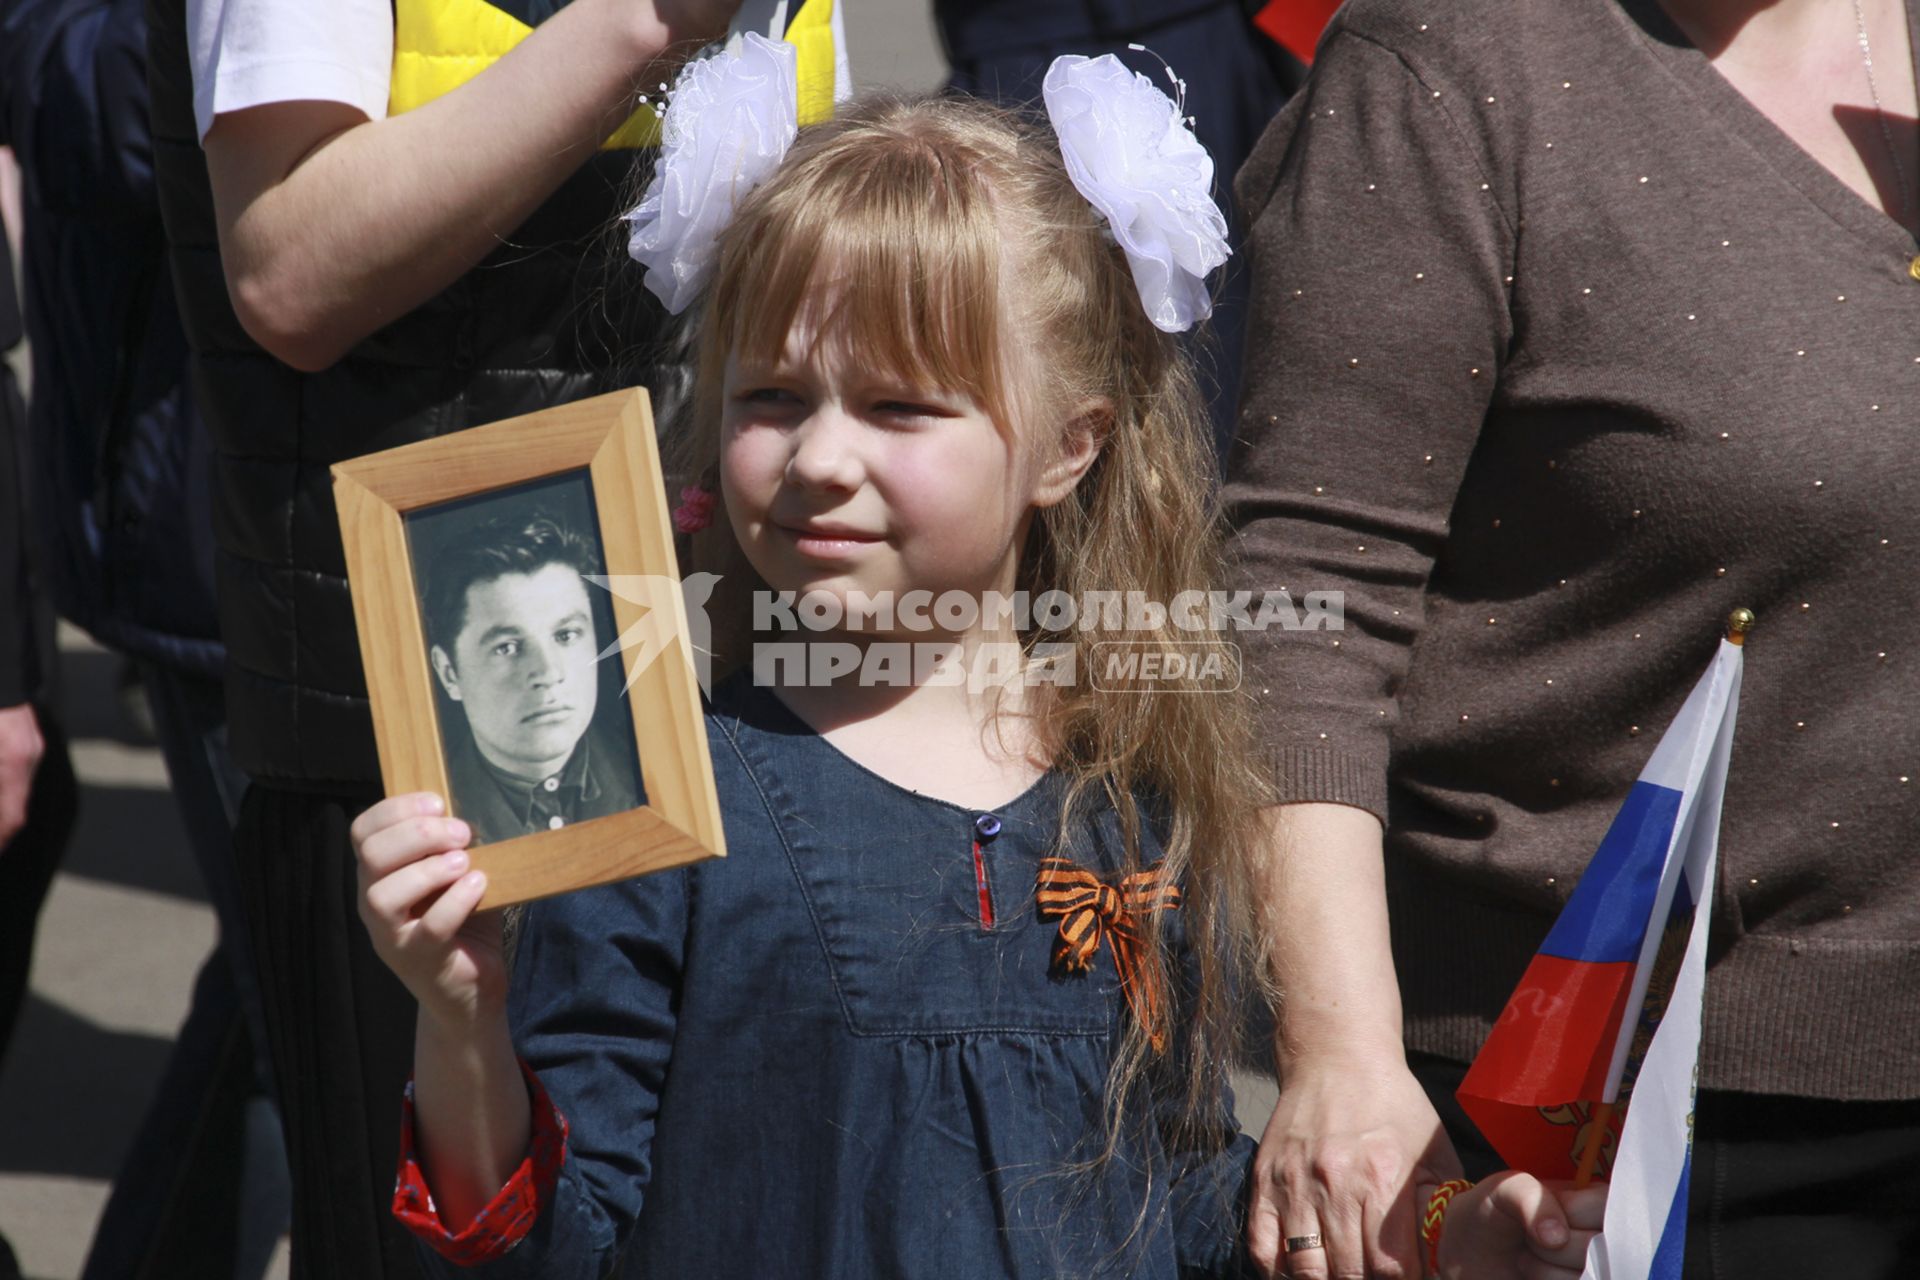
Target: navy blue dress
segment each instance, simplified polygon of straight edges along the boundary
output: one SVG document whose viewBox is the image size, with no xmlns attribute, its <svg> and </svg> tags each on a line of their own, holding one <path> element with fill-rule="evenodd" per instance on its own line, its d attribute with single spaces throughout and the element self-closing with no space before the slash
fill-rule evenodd
<svg viewBox="0 0 1920 1280">
<path fill-rule="evenodd" d="M 568 1280 L 603 1277 L 855 1279 L 1234 1276 L 1252 1145 L 1243 1137 L 1210 1158 L 1170 1152 L 1150 1124 L 1094 1173 L 1069 1167 L 1098 1153 L 1109 1062 L 1126 1015 L 1111 955 L 1104 947 L 1090 973 L 1060 978 L 1049 972 L 1057 922 L 1040 920 L 1033 900 L 1039 860 L 1051 852 L 1061 784 L 1052 775 L 996 813 L 998 836 L 981 844 L 986 900 L 975 877 L 976 812 L 907 791 L 862 768 L 814 733 L 768 692 L 737 681 L 723 686 L 706 721 L 728 838 L 728 858 L 544 901 L 527 911 L 510 1003 L 519 1048 L 570 1125 L 569 1151 L 550 1202 L 526 1237 L 505 1256 L 464 1271 L 433 1256 L 437 1273 Z M 1075 834 L 1074 858 L 1090 870 L 1117 867 L 1118 837 L 1110 811 Z"/>
</svg>

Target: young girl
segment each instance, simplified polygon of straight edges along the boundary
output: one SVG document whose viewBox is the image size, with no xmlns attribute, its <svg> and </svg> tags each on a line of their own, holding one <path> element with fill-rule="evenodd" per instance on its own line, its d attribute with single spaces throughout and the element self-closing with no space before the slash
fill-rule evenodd
<svg viewBox="0 0 1920 1280">
<path fill-rule="evenodd" d="M 727 565 L 738 671 L 713 693 L 706 726 L 726 824 L 728 858 L 533 904 L 508 975 L 497 913 L 473 913 L 485 884 L 463 853 L 470 832 L 431 795 L 389 797 L 353 826 L 374 945 L 421 1003 L 397 1212 L 447 1261 L 502 1276 L 599 1277 L 702 1277 L 1200 1276 L 1236 1273 L 1249 1142 L 1237 1135 L 1224 1087 L 1237 973 L 1260 971 L 1246 907 L 1254 776 L 1236 697 L 1097 662 L 1112 649 L 1224 656 L 1218 632 L 1182 629 L 1178 610 L 974 611 L 923 602 L 1114 591 L 1157 603 L 1212 584 L 1217 556 L 1207 424 L 1187 359 L 1145 308 L 1128 257 L 1071 178 L 1048 127 L 966 99 L 861 104 L 805 132 L 722 233 L 702 318 L 685 475 L 716 477 L 722 513 L 694 550 Z M 787 662 L 755 665 L 755 645 L 778 640 L 945 655 L 938 668 L 862 663 L 826 682 Z M 766 589 L 830 606 L 831 634 L 756 635 L 745 591 Z M 856 624 L 847 609 L 884 599 L 892 616 Z M 1495 1241 L 1510 1266 L 1527 1245 Z"/>
</svg>

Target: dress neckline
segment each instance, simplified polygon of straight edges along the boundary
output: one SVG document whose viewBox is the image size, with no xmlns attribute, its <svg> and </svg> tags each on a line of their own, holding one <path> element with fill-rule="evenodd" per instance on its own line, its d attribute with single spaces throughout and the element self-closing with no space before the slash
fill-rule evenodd
<svg viewBox="0 0 1920 1280">
<path fill-rule="evenodd" d="M 742 677 L 740 687 L 747 702 L 761 710 L 772 723 L 762 723 L 764 728 L 813 741 L 822 752 L 845 768 L 899 796 L 940 808 L 970 820 L 983 813 L 1005 814 L 1025 810 L 1050 791 L 1059 778 L 1059 769 L 1050 767 L 1018 794 L 993 806 L 968 805 L 907 787 L 875 771 L 840 749 L 785 703 L 773 689 Z"/>
<path fill-rule="evenodd" d="M 1609 7 L 1625 22 L 1636 42 L 1693 95 L 1717 127 L 1750 147 L 1765 163 L 1842 228 L 1879 252 L 1900 256 L 1902 267 L 1920 245 L 1920 240 L 1889 213 L 1859 193 L 1794 140 L 1716 68 L 1704 51 L 1696 47 L 1656 0 L 1619 0 Z M 1906 0 L 1910 57 L 1920 86 L 1920 0 Z M 1920 157 L 1914 157 L 1913 183 L 1920 189 Z"/>
</svg>

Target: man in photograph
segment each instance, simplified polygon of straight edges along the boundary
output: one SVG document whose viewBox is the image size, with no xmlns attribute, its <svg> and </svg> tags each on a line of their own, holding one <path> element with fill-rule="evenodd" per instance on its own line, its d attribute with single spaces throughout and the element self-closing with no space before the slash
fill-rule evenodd
<svg viewBox="0 0 1920 1280">
<path fill-rule="evenodd" d="M 597 571 L 593 547 L 582 536 L 547 516 L 527 520 L 488 520 L 441 551 L 430 569 L 424 601 L 432 667 L 445 693 L 465 715 L 443 726 L 451 808 L 470 825 L 479 845 L 632 809 L 640 803 L 627 752 L 605 724 L 596 727 L 598 640 L 585 577 Z"/>
</svg>

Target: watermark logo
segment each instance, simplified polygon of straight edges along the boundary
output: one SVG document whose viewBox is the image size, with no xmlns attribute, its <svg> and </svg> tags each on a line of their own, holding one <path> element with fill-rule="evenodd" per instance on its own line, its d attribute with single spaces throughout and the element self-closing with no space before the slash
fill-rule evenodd
<svg viewBox="0 0 1920 1280">
<path fill-rule="evenodd" d="M 1230 693 L 1241 687 L 1242 667 L 1239 646 L 1231 642 L 1208 646 L 1119 641 L 1104 641 L 1094 644 L 1091 655 L 1091 687 L 1101 691 L 1120 691 L 1152 685 L 1174 692 L 1209 693 Z"/>
<path fill-rule="evenodd" d="M 1154 686 L 1171 691 L 1229 693 L 1241 687 L 1241 646 L 1225 636 L 1250 632 L 1344 630 L 1344 594 L 1308 591 L 1297 604 L 1289 592 L 1186 591 L 1165 602 L 1141 592 L 946 593 L 796 593 L 758 590 L 751 601 L 753 631 L 759 636 L 750 656 L 754 682 L 772 686 L 824 686 L 851 680 L 863 686 L 963 685 L 974 691 L 1014 684 L 1076 686 L 1085 678 L 1098 691 Z M 596 656 L 601 659 L 627 653 L 627 689 L 676 643 L 703 692 L 711 694 L 712 622 L 707 609 L 721 575 L 697 572 L 680 581 L 665 575 L 587 575 L 588 580 L 638 608 L 638 618 Z M 1078 646 L 1062 639 L 1030 644 L 991 642 L 964 646 L 949 639 L 901 640 L 901 634 L 963 635 L 978 629 L 1005 635 L 1037 630 L 1055 637 L 1095 631 L 1104 636 L 1138 634 L 1140 639 L 1101 639 L 1090 648 L 1091 671 L 1082 671 Z M 865 634 L 875 638 L 856 642 L 844 637 Z"/>
<path fill-rule="evenodd" d="M 1139 591 L 1090 591 L 1077 596 L 1063 591 L 970 594 L 963 591 L 890 593 L 775 592 L 762 590 L 754 593 L 752 623 L 755 632 L 923 632 L 964 633 L 978 626 L 990 630 L 1066 632 L 1091 630 L 1156 633 L 1169 628 L 1183 632 L 1344 630 L 1344 593 L 1336 591 L 1307 592 L 1297 604 L 1287 591 L 1182 591 L 1166 602 Z"/>
<path fill-rule="evenodd" d="M 698 571 L 680 580 L 668 575 L 583 575 L 587 580 L 641 609 L 639 617 L 595 657 L 601 661 L 627 650 L 630 654 L 625 690 L 630 693 L 638 678 L 679 639 L 679 649 L 703 693 L 711 695 L 712 624 L 706 607 L 722 575 Z"/>
</svg>

